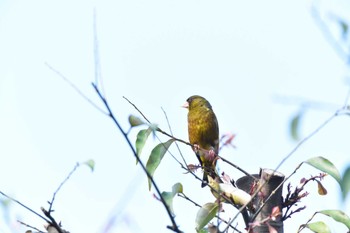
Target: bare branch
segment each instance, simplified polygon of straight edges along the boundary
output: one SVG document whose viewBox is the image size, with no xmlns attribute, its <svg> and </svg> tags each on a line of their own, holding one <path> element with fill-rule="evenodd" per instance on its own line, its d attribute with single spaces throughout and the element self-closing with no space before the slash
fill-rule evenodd
<svg viewBox="0 0 350 233">
<path fill-rule="evenodd" d="M 50 212 L 50 214 L 53 210 L 52 209 L 55 198 L 57 194 L 65 183 L 66 183 L 76 170 L 80 165 L 81 164 L 77 163 L 76 164 L 72 170 L 64 180 L 63 180 L 54 193 L 50 202 L 48 202 L 49 204 L 49 208 L 48 212 Z"/>
</svg>

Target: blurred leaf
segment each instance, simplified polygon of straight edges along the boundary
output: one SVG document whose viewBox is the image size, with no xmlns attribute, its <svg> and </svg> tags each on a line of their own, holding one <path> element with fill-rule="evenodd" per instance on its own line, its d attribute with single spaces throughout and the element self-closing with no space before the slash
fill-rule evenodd
<svg viewBox="0 0 350 233">
<path fill-rule="evenodd" d="M 343 200 L 345 200 L 348 193 L 349 193 L 350 189 L 350 165 L 345 171 L 344 173 L 341 181 L 342 193 Z"/>
<path fill-rule="evenodd" d="M 165 202 L 169 208 L 171 212 L 171 213 L 174 217 L 173 202 L 174 194 L 171 192 L 162 192 L 161 195 L 163 198 Z"/>
<path fill-rule="evenodd" d="M 176 140 L 172 139 L 171 139 L 167 141 L 168 142 L 158 144 L 151 152 L 151 154 L 147 162 L 146 167 L 147 170 L 153 178 L 154 173 L 164 156 L 171 144 Z M 149 191 L 151 188 L 151 181 L 150 179 L 148 180 L 149 186 Z"/>
<path fill-rule="evenodd" d="M 342 32 L 342 36 L 345 41 L 347 38 L 348 31 L 349 27 L 347 23 L 348 22 L 346 22 L 341 19 L 339 19 L 338 22 L 341 28 Z"/>
<path fill-rule="evenodd" d="M 341 184 L 341 180 L 339 172 L 332 162 L 325 158 L 320 156 L 321 157 L 314 157 L 307 160 L 304 162 L 318 169 L 319 170 L 324 172 L 330 175 L 335 179 L 337 180 L 339 184 Z"/>
<path fill-rule="evenodd" d="M 196 222 L 196 228 L 197 232 L 198 232 L 204 228 L 216 215 L 218 211 L 219 207 L 217 203 L 206 203 L 201 207 L 197 213 L 196 219 L 195 224 Z"/>
<path fill-rule="evenodd" d="M 150 128 L 152 131 L 152 135 L 154 139 L 156 135 L 156 131 L 158 130 L 158 124 L 153 123 L 151 125 L 150 123 Z"/>
<path fill-rule="evenodd" d="M 152 130 L 150 127 L 147 129 L 140 130 L 138 134 L 137 135 L 136 144 L 135 142 L 137 156 L 140 157 L 140 155 L 145 144 L 149 136 L 152 131 Z M 138 160 L 136 160 L 136 165 L 138 162 Z"/>
<path fill-rule="evenodd" d="M 145 124 L 146 123 L 139 118 L 139 117 L 132 115 L 130 115 L 128 119 L 131 126 L 132 127 L 133 127 Z"/>
<path fill-rule="evenodd" d="M 318 212 L 328 216 L 332 218 L 336 221 L 342 223 L 350 230 L 350 219 L 343 211 L 337 210 L 321 210 L 323 211 L 318 211 Z"/>
<path fill-rule="evenodd" d="M 87 165 L 91 170 L 93 173 L 95 165 L 95 161 L 91 159 L 86 161 L 82 164 L 84 164 Z"/>
<path fill-rule="evenodd" d="M 316 180 L 318 185 L 318 191 L 319 195 L 327 195 L 327 191 L 324 187 L 320 181 Z"/>
<path fill-rule="evenodd" d="M 0 199 L 1 207 L 2 209 L 3 207 L 3 210 L 8 208 L 12 201 L 10 199 L 6 198 L 2 198 Z"/>
<path fill-rule="evenodd" d="M 298 141 L 300 138 L 299 132 L 300 130 L 300 120 L 303 114 L 303 111 L 299 111 L 292 119 L 290 125 L 290 134 L 293 140 Z"/>
<path fill-rule="evenodd" d="M 318 221 L 319 222 L 315 222 L 307 224 L 306 227 L 312 231 L 318 233 L 331 233 L 331 232 L 329 228 L 324 222 Z"/>
<path fill-rule="evenodd" d="M 209 233 L 209 230 L 206 228 L 202 228 L 201 230 L 197 231 L 197 233 Z"/>
<path fill-rule="evenodd" d="M 182 185 L 181 183 L 176 183 L 172 188 L 172 192 L 162 192 L 161 194 L 169 208 L 170 208 L 171 213 L 174 215 L 173 206 L 173 199 L 177 193 L 182 193 L 183 190 Z"/>
</svg>

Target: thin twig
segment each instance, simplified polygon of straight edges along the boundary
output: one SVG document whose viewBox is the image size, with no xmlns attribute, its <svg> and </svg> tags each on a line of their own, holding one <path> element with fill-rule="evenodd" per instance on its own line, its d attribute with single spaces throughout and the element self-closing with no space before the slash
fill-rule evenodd
<svg viewBox="0 0 350 233">
<path fill-rule="evenodd" d="M 252 175 L 244 170 L 238 166 L 234 164 L 228 160 L 218 155 L 219 158 L 230 165 L 243 173 L 247 176 L 251 177 L 253 180 L 257 180 L 257 178 Z"/>
<path fill-rule="evenodd" d="M 51 222 L 48 223 L 54 228 L 60 233 L 64 233 L 63 229 L 61 227 L 51 215 L 51 214 L 53 211 L 53 209 L 52 209 L 56 196 L 63 186 L 70 178 L 80 165 L 81 164 L 77 163 L 76 164 L 69 174 L 67 176 L 60 184 L 54 193 L 50 202 L 48 202 L 49 204 L 49 208 L 47 212 L 43 207 L 41 209 L 45 216 L 50 219 Z"/>
<path fill-rule="evenodd" d="M 178 227 L 169 207 L 166 203 L 155 181 L 146 168 L 144 164 L 139 157 L 136 152 L 130 140 L 129 139 L 127 134 L 123 129 L 115 117 L 107 101 L 98 88 L 93 82 L 92 85 L 101 100 L 105 106 L 108 112 L 109 117 L 110 117 L 124 137 L 127 143 L 132 151 L 138 162 L 141 166 L 143 170 L 146 174 L 149 180 L 150 180 L 158 195 L 165 208 L 170 219 L 172 223 L 172 226 L 168 228 L 172 230 L 175 232 L 181 232 L 181 231 Z"/>
<path fill-rule="evenodd" d="M 63 180 L 54 193 L 50 202 L 49 203 L 49 208 L 48 212 L 50 212 L 51 214 L 52 210 L 53 204 L 57 194 L 65 183 L 67 182 L 72 175 L 80 165 L 81 164 L 77 163 L 76 164 L 74 167 L 65 179 Z"/>
<path fill-rule="evenodd" d="M 167 114 L 163 108 L 161 108 L 165 116 L 168 126 L 169 130 L 171 135 L 173 136 L 173 132 L 168 118 Z M 181 151 L 177 142 L 176 140 L 175 143 L 175 144 L 183 161 L 186 167 L 187 167 L 188 164 L 187 163 Z M 179 160 L 178 162 L 180 163 Z"/>
<path fill-rule="evenodd" d="M 304 224 L 300 225 L 299 229 L 298 229 L 297 233 L 301 232 L 306 226 L 308 223 L 312 221 L 312 220 L 318 212 L 315 212 L 308 221 Z"/>
<path fill-rule="evenodd" d="M 59 76 L 67 83 L 82 97 L 95 108 L 99 111 L 106 115 L 108 115 L 104 110 L 97 105 L 90 99 L 74 84 L 66 77 L 60 72 L 54 68 L 46 62 L 45 61 L 45 65 L 51 70 Z"/>
<path fill-rule="evenodd" d="M 26 227 L 30 228 L 37 231 L 39 233 L 46 233 L 42 231 L 37 228 L 25 223 L 21 221 L 17 220 L 17 222 L 18 222 Z"/>
<path fill-rule="evenodd" d="M 137 106 L 130 101 L 127 97 L 123 96 L 124 99 L 137 110 L 146 121 L 150 124 L 151 124 L 151 123 L 143 113 L 139 110 Z"/>
<path fill-rule="evenodd" d="M 274 170 L 276 171 L 280 168 L 282 164 L 284 164 L 286 160 L 290 158 L 301 146 L 317 133 L 323 128 L 336 117 L 345 109 L 342 108 L 340 109 L 339 109 L 334 113 L 319 126 L 307 136 L 303 139 L 287 154 L 276 167 Z"/>
</svg>

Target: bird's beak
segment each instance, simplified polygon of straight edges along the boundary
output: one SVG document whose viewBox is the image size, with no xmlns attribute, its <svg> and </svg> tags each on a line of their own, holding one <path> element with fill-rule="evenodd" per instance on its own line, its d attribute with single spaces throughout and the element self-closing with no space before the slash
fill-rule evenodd
<svg viewBox="0 0 350 233">
<path fill-rule="evenodd" d="M 186 102 L 181 106 L 184 108 L 189 108 L 189 104 L 190 103 Z"/>
</svg>

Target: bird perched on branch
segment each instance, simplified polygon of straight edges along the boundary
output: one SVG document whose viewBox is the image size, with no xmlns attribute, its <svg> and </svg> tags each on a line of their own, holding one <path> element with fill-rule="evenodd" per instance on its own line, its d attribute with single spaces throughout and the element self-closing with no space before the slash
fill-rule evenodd
<svg viewBox="0 0 350 233">
<path fill-rule="evenodd" d="M 194 95 L 189 97 L 183 107 L 188 108 L 188 126 L 189 142 L 193 145 L 193 149 L 203 169 L 204 174 L 203 178 L 202 187 L 206 186 L 208 182 L 208 175 L 215 179 L 217 176 L 215 172 L 216 161 L 219 148 L 219 128 L 217 119 L 215 114 L 210 103 L 206 99 L 198 95 Z"/>
</svg>

